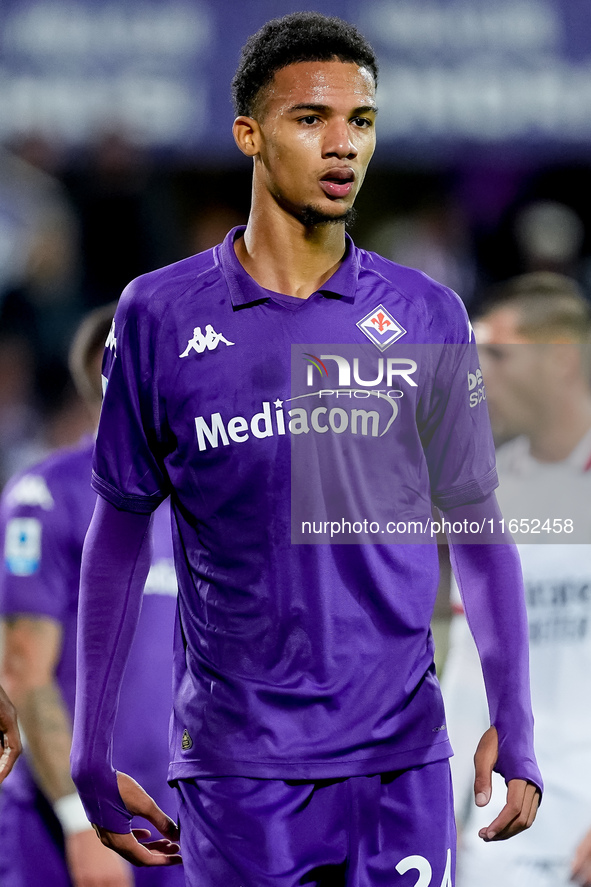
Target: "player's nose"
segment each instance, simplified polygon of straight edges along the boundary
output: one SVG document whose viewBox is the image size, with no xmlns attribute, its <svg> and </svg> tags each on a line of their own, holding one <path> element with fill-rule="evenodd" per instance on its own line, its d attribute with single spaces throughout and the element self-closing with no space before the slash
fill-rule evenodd
<svg viewBox="0 0 591 887">
<path fill-rule="evenodd" d="M 356 157 L 358 153 L 358 149 L 352 140 L 350 128 L 347 120 L 336 118 L 331 120 L 325 131 L 324 144 L 324 156 L 334 156 L 344 159 L 350 159 Z"/>
</svg>

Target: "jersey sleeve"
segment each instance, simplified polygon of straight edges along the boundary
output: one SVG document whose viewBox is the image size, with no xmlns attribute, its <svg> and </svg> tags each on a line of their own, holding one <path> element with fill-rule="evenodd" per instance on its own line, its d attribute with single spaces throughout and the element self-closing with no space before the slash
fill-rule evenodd
<svg viewBox="0 0 591 887">
<path fill-rule="evenodd" d="M 434 504 L 443 510 L 474 501 L 491 493 L 498 486 L 494 446 L 486 402 L 486 396 L 474 336 L 465 310 L 458 297 L 448 291 L 454 299 L 451 305 L 448 341 L 436 346 L 429 346 L 427 363 L 430 375 L 425 394 L 419 405 L 419 429 L 428 467 Z"/>
<path fill-rule="evenodd" d="M 119 794 L 116 773 L 112 761 L 113 733 L 121 685 L 129 651 L 140 615 L 143 589 L 149 568 L 151 551 L 150 516 L 116 508 L 99 496 L 84 544 L 81 569 L 78 621 L 76 697 L 71 758 L 72 776 L 91 822 L 115 832 L 129 833 L 131 817 Z"/>
<path fill-rule="evenodd" d="M 528 780 L 543 790 L 543 783 L 534 752 L 534 724 L 530 694 L 528 628 L 522 576 L 517 548 L 506 530 L 497 532 L 498 543 L 494 544 L 458 544 L 452 531 L 448 536 L 451 563 L 462 597 L 467 620 L 478 650 L 485 684 L 491 725 L 496 727 L 498 735 L 498 756 L 494 768 L 508 782 L 514 778 Z M 501 515 L 495 498 L 492 494 L 481 502 L 464 506 L 447 513 L 452 524 L 457 520 L 477 521 L 493 519 L 496 526 L 501 526 Z"/>
<path fill-rule="evenodd" d="M 3 559 L 0 574 L 0 612 L 4 615 L 26 614 L 49 617 L 62 622 L 69 608 L 71 595 L 77 592 L 78 575 L 72 577 L 69 534 L 64 534 L 59 512 L 60 502 L 54 499 L 45 480 L 41 475 L 27 474 L 5 490 L 0 508 L 0 525 L 3 543 Z M 31 505 L 19 503 L 20 491 L 30 491 L 35 488 L 45 493 L 43 505 Z M 71 588 L 72 582 L 76 583 L 75 590 Z"/>
<path fill-rule="evenodd" d="M 106 344 L 103 366 L 103 384 L 104 396 L 94 457 L 92 485 L 96 492 L 117 508 L 131 512 L 150 514 L 169 493 L 168 480 L 162 463 L 159 421 L 159 406 L 154 382 L 157 371 L 157 326 L 141 278 L 129 284 L 122 296 Z"/>
</svg>

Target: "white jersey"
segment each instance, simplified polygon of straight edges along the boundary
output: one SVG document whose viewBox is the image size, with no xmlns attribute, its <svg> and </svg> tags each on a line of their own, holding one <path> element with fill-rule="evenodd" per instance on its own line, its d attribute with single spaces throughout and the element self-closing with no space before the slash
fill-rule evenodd
<svg viewBox="0 0 591 887">
<path fill-rule="evenodd" d="M 541 463 L 530 456 L 528 440 L 519 437 L 499 449 L 497 463 L 500 482 L 498 497 L 504 519 L 525 532 L 514 532 L 522 560 L 530 634 L 530 664 L 537 758 L 545 784 L 545 795 L 534 827 L 509 841 L 486 844 L 478 837 L 478 829 L 491 823 L 505 802 L 506 789 L 500 776 L 493 784 L 493 800 L 481 810 L 473 805 L 473 755 L 479 738 L 490 724 L 478 656 L 464 616 L 459 614 L 452 619 L 449 653 L 442 681 L 449 733 L 456 755 L 452 761 L 457 815 L 464 829 L 458 856 L 458 887 L 556 887 L 567 887 L 574 849 L 591 826 L 591 599 L 591 435 L 590 431 L 566 460 L 559 463 Z"/>
</svg>

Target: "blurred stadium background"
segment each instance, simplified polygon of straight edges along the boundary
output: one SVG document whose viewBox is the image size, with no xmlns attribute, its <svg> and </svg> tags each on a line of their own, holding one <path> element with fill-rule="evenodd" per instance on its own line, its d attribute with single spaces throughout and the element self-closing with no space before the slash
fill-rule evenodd
<svg viewBox="0 0 591 887">
<path fill-rule="evenodd" d="M 261 0 L 4 0 L 0 5 L 0 482 L 56 446 L 76 440 L 88 422 L 67 380 L 66 357 L 71 331 L 86 309 L 117 298 L 126 282 L 138 274 L 217 243 L 231 227 L 246 220 L 251 170 L 232 143 L 229 86 L 243 40 L 269 18 L 310 7 L 355 21 L 376 47 L 381 64 L 379 148 L 358 203 L 359 217 L 353 233 L 358 244 L 424 270 L 457 290 L 472 313 L 489 285 L 522 271 L 546 268 L 567 272 L 580 280 L 591 299 L 591 5 L 588 0 L 317 0 L 313 3 Z"/>
</svg>

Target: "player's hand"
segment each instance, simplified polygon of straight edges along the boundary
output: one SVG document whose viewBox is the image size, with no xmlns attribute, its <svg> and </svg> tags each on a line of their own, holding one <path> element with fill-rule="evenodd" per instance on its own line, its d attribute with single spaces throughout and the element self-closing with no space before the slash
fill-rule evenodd
<svg viewBox="0 0 591 887">
<path fill-rule="evenodd" d="M 530 827 L 535 818 L 540 798 L 539 789 L 534 784 L 521 779 L 513 779 L 508 782 L 506 803 L 499 815 L 489 826 L 481 829 L 478 834 L 485 842 L 505 840 Z M 492 793 L 492 773 L 498 757 L 498 735 L 495 727 L 491 726 L 481 738 L 474 758 L 475 768 L 475 779 L 474 788 L 476 805 L 482 807 L 489 803 Z"/>
<path fill-rule="evenodd" d="M 584 837 L 578 846 L 576 850 L 571 870 L 571 880 L 582 887 L 591 887 L 591 829 Z"/>
<path fill-rule="evenodd" d="M 21 752 L 22 746 L 17 723 L 16 711 L 10 700 L 0 686 L 0 738 L 2 749 L 2 753 L 0 757 L 0 784 L 11 770 L 14 764 Z"/>
<path fill-rule="evenodd" d="M 129 833 L 124 834 L 112 832 L 97 825 L 93 825 L 102 843 L 136 866 L 164 866 L 182 864 L 182 859 L 178 852 L 180 848 L 178 842 L 180 835 L 178 827 L 174 821 L 164 813 L 138 783 L 126 774 L 118 772 L 117 777 L 119 792 L 126 807 L 131 814 L 141 816 L 153 824 L 163 837 L 154 841 L 150 841 L 151 833 L 146 829 L 134 829 Z"/>
<path fill-rule="evenodd" d="M 102 844 L 93 830 L 89 829 L 66 836 L 65 843 L 66 856 L 70 877 L 74 887 L 133 887 L 134 881 L 131 868 L 121 857 L 112 852 Z"/>
</svg>

